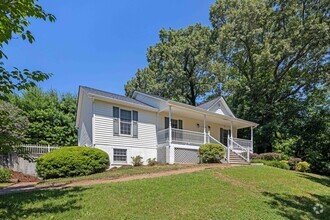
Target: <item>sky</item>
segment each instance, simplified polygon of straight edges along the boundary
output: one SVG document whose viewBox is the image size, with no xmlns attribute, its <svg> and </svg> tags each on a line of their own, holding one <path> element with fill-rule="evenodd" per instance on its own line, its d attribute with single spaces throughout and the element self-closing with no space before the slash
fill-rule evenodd
<svg viewBox="0 0 330 220">
<path fill-rule="evenodd" d="M 52 1 L 40 0 L 39 4 L 48 12 L 56 15 L 56 22 L 52 23 L 39 20 L 31 20 L 30 29 L 36 40 L 32 45 L 20 39 L 12 39 L 8 46 L 4 47 L 4 51 L 9 59 L 5 61 L 7 69 L 14 67 L 21 69 L 38 70 L 54 74 L 50 79 L 38 85 L 45 90 L 54 89 L 62 93 L 70 92 L 77 94 L 79 85 L 83 85 L 124 95 L 124 84 L 133 77 L 138 69 L 147 66 L 146 55 L 147 48 L 158 42 L 158 36 L 160 28 L 183 28 L 199 22 L 205 25 L 210 25 L 209 18 L 209 9 L 214 0 L 141 0 L 137 1 L 131 0 L 100 0 L 96 1 L 60 0 Z"/>
</svg>

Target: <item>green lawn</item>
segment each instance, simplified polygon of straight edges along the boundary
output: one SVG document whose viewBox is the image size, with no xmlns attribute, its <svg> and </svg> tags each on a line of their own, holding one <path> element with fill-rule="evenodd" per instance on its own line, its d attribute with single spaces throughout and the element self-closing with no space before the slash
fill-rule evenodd
<svg viewBox="0 0 330 220">
<path fill-rule="evenodd" d="M 124 166 L 119 168 L 115 168 L 105 172 L 90 175 L 86 176 L 75 177 L 65 178 L 52 179 L 44 180 L 39 183 L 40 184 L 44 185 L 49 184 L 53 185 L 54 184 L 67 183 L 79 181 L 84 180 L 107 179 L 116 179 L 116 178 L 128 176 L 142 174 L 148 174 L 160 172 L 164 171 L 177 170 L 186 168 L 199 166 L 203 166 L 203 164 L 193 165 L 183 165 L 178 164 L 176 165 L 167 165 L 145 166 L 134 167 L 130 166 Z"/>
<path fill-rule="evenodd" d="M 283 170 L 266 166 L 244 166 L 224 169 L 212 169 L 186 174 L 176 175 L 158 178 L 83 187 L 68 188 L 63 190 L 51 190 L 7 195 L 0 198 L 0 219 L 136 219 L 325 219 L 330 216 L 330 179 L 326 177 Z M 312 210 L 316 203 L 323 205 L 323 213 L 318 215 Z"/>
</svg>

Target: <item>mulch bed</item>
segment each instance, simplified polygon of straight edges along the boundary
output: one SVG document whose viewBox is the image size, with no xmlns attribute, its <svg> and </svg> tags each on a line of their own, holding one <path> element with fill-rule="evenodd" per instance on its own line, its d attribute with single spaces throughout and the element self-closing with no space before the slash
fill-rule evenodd
<svg viewBox="0 0 330 220">
<path fill-rule="evenodd" d="M 25 174 L 21 173 L 22 172 L 11 171 L 12 173 L 11 180 L 12 178 L 13 182 L 36 182 L 41 181 L 36 177 Z"/>
</svg>

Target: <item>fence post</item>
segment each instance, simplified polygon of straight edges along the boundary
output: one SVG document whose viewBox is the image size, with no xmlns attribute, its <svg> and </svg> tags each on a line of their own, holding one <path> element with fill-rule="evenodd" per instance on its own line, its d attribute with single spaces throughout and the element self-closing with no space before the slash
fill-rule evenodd
<svg viewBox="0 0 330 220">
<path fill-rule="evenodd" d="M 247 162 L 250 163 L 250 150 L 251 149 L 247 148 Z"/>
<path fill-rule="evenodd" d="M 48 143 L 48 154 L 50 151 L 50 145 Z"/>
</svg>

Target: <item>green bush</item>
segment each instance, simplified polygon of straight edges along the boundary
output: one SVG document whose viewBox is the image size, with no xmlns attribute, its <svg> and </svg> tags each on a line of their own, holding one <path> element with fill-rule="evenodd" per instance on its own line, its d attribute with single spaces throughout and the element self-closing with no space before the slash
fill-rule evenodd
<svg viewBox="0 0 330 220">
<path fill-rule="evenodd" d="M 254 163 L 265 163 L 265 160 L 255 159 L 253 159 L 249 162 Z"/>
<path fill-rule="evenodd" d="M 67 177 L 80 176 L 87 175 L 103 171 L 107 169 L 109 165 L 109 157 L 107 153 L 99 149 L 93 148 L 83 147 L 79 147 L 75 146 L 73 147 L 64 147 L 53 151 L 40 157 L 36 161 L 36 169 L 39 176 L 46 179 L 51 178 Z"/>
<path fill-rule="evenodd" d="M 308 162 L 304 161 L 305 162 L 299 162 L 296 166 L 296 170 L 302 172 L 306 172 L 310 170 L 310 164 Z"/>
<path fill-rule="evenodd" d="M 156 158 L 151 159 L 150 157 L 147 161 L 148 162 L 148 166 L 153 166 L 159 164 L 159 163 L 156 159 Z"/>
<path fill-rule="evenodd" d="M 301 162 L 303 161 L 299 158 L 290 158 L 288 162 L 289 165 L 291 170 L 295 170 L 296 169 L 296 165 L 300 162 Z"/>
<path fill-rule="evenodd" d="M 131 157 L 133 166 L 142 166 L 143 164 L 143 157 L 139 155 L 138 155 L 134 157 Z"/>
<path fill-rule="evenodd" d="M 11 177 L 11 173 L 9 169 L 1 168 L 0 169 L 0 182 L 7 182 L 9 181 Z"/>
<path fill-rule="evenodd" d="M 279 168 L 287 170 L 291 169 L 290 168 L 288 164 L 284 162 L 278 161 L 266 161 L 265 165 Z"/>
<path fill-rule="evenodd" d="M 207 163 L 219 163 L 221 159 L 223 159 L 225 155 L 225 148 L 219 144 L 203 144 L 205 145 L 201 145 L 198 151 L 199 156 L 200 156 L 202 162 Z"/>
<path fill-rule="evenodd" d="M 275 160 L 280 161 L 282 158 L 281 154 L 277 153 L 272 152 L 274 153 L 269 153 L 253 154 L 251 155 L 251 159 L 258 159 L 271 161 Z"/>
<path fill-rule="evenodd" d="M 279 168 L 287 170 L 291 169 L 290 168 L 287 162 L 285 161 L 270 161 L 258 159 L 253 159 L 255 160 L 251 160 L 251 163 L 263 163 L 265 165 Z"/>
</svg>

